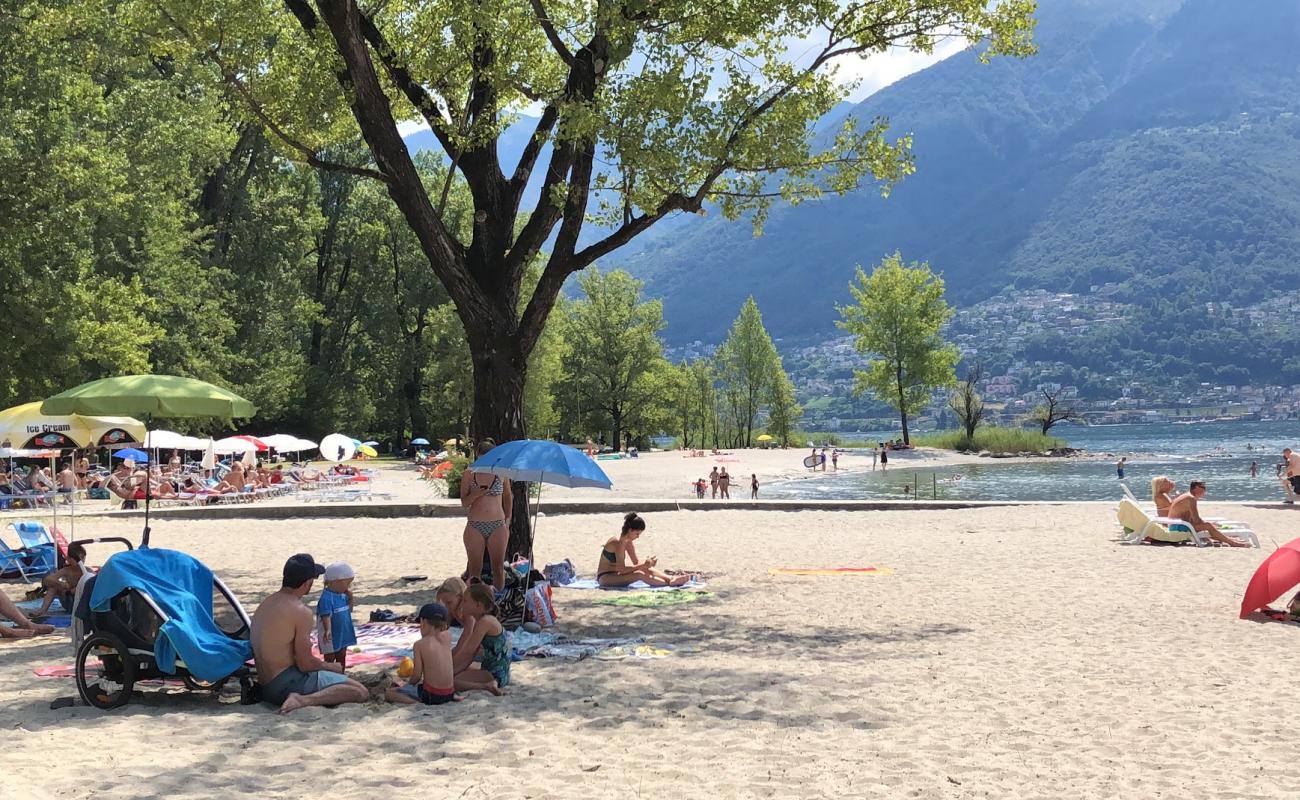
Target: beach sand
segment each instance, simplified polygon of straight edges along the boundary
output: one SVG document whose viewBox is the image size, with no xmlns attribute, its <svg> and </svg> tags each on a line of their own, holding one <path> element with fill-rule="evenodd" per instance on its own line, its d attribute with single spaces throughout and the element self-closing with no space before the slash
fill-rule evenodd
<svg viewBox="0 0 1300 800">
<path fill-rule="evenodd" d="M 1288 760 L 1300 726 L 1290 715 L 1292 663 L 1300 627 L 1235 619 L 1242 589 L 1261 558 L 1300 529 L 1294 513 L 1222 505 L 1208 510 L 1249 520 L 1266 544 L 1264 550 L 1127 547 L 1113 543 L 1112 513 L 1101 503 L 956 511 L 854 512 L 709 511 L 650 514 L 640 552 L 659 554 L 661 566 L 706 571 L 713 599 L 655 610 L 596 605 L 600 592 L 555 590 L 561 631 L 582 636 L 638 636 L 680 649 L 670 657 L 645 661 L 531 660 L 515 665 L 509 696 L 469 695 L 464 702 L 437 708 L 370 705 L 300 711 L 288 717 L 200 694 L 144 694 L 117 712 L 48 707 L 54 699 L 76 695 L 72 680 L 33 677 L 33 667 L 72 662 L 69 644 L 58 636 L 0 645 L 0 728 L 6 731 L 4 797 L 131 798 L 373 796 L 472 798 L 618 797 L 1223 798 L 1298 796 Z M 376 607 L 409 608 L 428 599 L 435 581 L 462 568 L 461 526 L 455 519 L 325 520 L 294 521 L 158 521 L 153 543 L 194 553 L 224 577 L 250 610 L 276 586 L 284 557 L 305 549 L 323 560 L 346 558 L 357 568 L 357 617 Z M 536 549 L 539 562 L 570 558 L 590 576 L 602 539 L 618 529 L 617 514 L 544 517 Z M 871 566 L 892 568 L 887 577 L 772 577 L 773 566 Z M 138 520 L 79 520 L 78 535 L 138 535 Z M 398 578 L 412 572 L 431 576 L 413 589 Z"/>
</svg>

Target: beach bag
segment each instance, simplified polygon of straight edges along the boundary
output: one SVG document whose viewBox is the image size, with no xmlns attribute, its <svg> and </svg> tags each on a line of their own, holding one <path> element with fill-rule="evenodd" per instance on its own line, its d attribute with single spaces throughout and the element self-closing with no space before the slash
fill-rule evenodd
<svg viewBox="0 0 1300 800">
<path fill-rule="evenodd" d="M 106 488 L 98 487 L 87 489 L 87 496 L 89 499 L 102 500 L 109 499 L 109 492 Z"/>
<path fill-rule="evenodd" d="M 547 564 L 542 572 L 548 584 L 564 586 L 569 584 L 576 580 L 576 569 L 570 559 L 566 558 L 562 562 Z"/>
<path fill-rule="evenodd" d="M 552 601 L 552 591 L 549 583 L 544 581 L 529 589 L 526 594 L 526 619 L 535 623 L 542 627 L 546 627 L 554 625 L 558 619 Z"/>
</svg>

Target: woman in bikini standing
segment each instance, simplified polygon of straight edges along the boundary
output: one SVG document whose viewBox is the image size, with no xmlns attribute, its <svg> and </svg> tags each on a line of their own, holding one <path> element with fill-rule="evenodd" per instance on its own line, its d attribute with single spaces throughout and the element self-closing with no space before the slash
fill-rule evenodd
<svg viewBox="0 0 1300 800">
<path fill-rule="evenodd" d="M 502 481 L 498 476 L 466 470 L 461 481 L 461 503 L 468 511 L 467 525 L 463 537 L 467 558 L 467 580 L 481 575 L 485 546 L 490 562 L 494 588 L 499 591 L 503 589 L 505 580 L 504 563 L 508 542 L 513 500 L 509 481 Z M 478 443 L 477 457 L 485 456 L 496 444 L 489 439 Z"/>
<path fill-rule="evenodd" d="M 634 543 L 645 529 L 645 521 L 634 512 L 627 514 L 620 535 L 607 540 L 601 552 L 597 573 L 597 582 L 604 587 L 614 587 L 627 586 L 638 581 L 643 581 L 651 586 L 680 586 L 690 581 L 691 575 L 670 576 L 655 569 L 657 558 L 653 556 L 642 562 L 638 562 Z"/>
</svg>

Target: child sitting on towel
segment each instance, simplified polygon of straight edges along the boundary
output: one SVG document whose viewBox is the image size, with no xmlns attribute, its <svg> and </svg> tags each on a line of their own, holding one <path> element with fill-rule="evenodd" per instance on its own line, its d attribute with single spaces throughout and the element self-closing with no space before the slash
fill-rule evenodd
<svg viewBox="0 0 1300 800">
<path fill-rule="evenodd" d="M 401 704 L 412 704 L 439 705 L 462 699 L 454 692 L 453 662 L 450 641 L 448 609 L 440 603 L 427 603 L 419 609 L 418 615 L 421 637 L 413 646 L 414 667 L 407 683 L 387 689 L 385 696 L 388 701 Z"/>
<path fill-rule="evenodd" d="M 317 639 L 324 662 L 338 662 L 345 671 L 347 650 L 358 643 L 351 612 L 352 594 L 350 588 L 355 576 L 354 570 L 344 562 L 334 562 L 326 567 L 324 578 L 325 587 L 318 602 L 317 611 L 318 624 Z"/>
<path fill-rule="evenodd" d="M 491 585 L 475 584 L 468 587 L 461 601 L 461 618 L 467 622 L 453 654 L 453 663 L 455 670 L 455 688 L 462 691 L 483 690 L 495 695 L 503 695 L 502 688 L 510 681 L 511 649 L 506 632 L 497 617 L 498 612 Z"/>
</svg>

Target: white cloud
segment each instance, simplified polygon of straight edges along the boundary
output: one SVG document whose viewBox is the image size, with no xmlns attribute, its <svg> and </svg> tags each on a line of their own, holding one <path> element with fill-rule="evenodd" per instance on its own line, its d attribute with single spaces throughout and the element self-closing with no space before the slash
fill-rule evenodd
<svg viewBox="0 0 1300 800">
<path fill-rule="evenodd" d="M 892 49 L 884 53 L 876 54 L 866 59 L 847 59 L 840 61 L 837 76 L 846 83 L 855 79 L 861 81 L 848 98 L 852 101 L 857 102 L 907 76 L 926 68 L 959 52 L 967 46 L 963 39 L 943 39 L 935 45 L 934 52 L 929 54 L 913 52 L 903 48 Z"/>
</svg>

